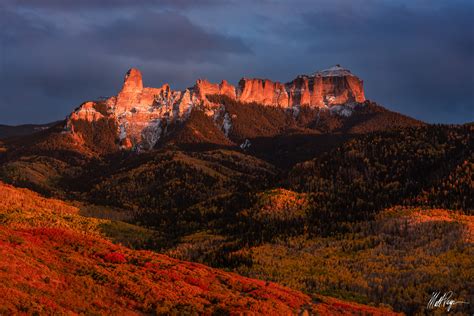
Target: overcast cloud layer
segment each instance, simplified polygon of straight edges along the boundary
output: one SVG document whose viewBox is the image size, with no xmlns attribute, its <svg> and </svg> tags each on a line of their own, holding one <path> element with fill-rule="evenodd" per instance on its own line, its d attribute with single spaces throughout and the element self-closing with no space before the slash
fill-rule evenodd
<svg viewBox="0 0 474 316">
<path fill-rule="evenodd" d="M 302 73 L 309 73 L 340 63 L 363 79 L 367 97 L 391 109 L 429 122 L 460 123 L 474 121 L 474 1 L 397 1 L 393 0 L 309 1 L 219 1 L 148 1 L 108 0 L 104 1 L 32 0 L 0 0 L 0 124 L 41 123 L 62 119 L 83 101 L 116 94 L 121 86 L 124 74 L 131 67 L 141 68 L 146 86 L 160 86 L 167 81 L 175 90 L 192 86 L 198 77 L 218 82 L 224 78 L 235 84 L 242 76 L 268 78 L 285 82 Z"/>
</svg>

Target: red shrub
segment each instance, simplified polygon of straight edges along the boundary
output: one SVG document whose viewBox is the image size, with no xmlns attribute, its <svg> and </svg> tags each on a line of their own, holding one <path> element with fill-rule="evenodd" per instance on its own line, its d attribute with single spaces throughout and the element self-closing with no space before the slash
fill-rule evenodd
<svg viewBox="0 0 474 316">
<path fill-rule="evenodd" d="M 117 264 L 119 263 L 123 263 L 127 262 L 127 261 L 124 254 L 117 252 L 112 252 L 107 254 L 103 256 L 104 261 Z"/>
<path fill-rule="evenodd" d="M 209 291 L 209 284 L 202 279 L 195 277 L 188 276 L 185 278 L 185 282 L 198 287 L 202 290 L 205 291 Z"/>
</svg>

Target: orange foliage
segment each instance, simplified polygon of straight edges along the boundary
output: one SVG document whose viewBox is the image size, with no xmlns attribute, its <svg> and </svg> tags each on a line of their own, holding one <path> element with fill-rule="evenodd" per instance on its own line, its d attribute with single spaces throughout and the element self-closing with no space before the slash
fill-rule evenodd
<svg viewBox="0 0 474 316">
<path fill-rule="evenodd" d="M 412 228 L 421 223 L 434 222 L 459 222 L 463 224 L 465 228 L 463 238 L 466 242 L 474 243 L 474 220 L 472 216 L 466 215 L 452 211 L 443 209 L 427 209 L 419 207 L 417 208 L 409 208 L 393 207 L 381 213 L 377 218 L 383 218 L 392 217 L 397 218 L 398 222 L 406 220 L 409 228 Z"/>
<path fill-rule="evenodd" d="M 136 251 L 110 242 L 97 232 L 89 233 L 81 230 L 80 226 L 69 226 L 61 221 L 85 221 L 89 220 L 74 214 L 76 209 L 59 200 L 45 199 L 33 192 L 0 183 L 0 314 L 24 313 L 55 314 L 75 313 L 82 314 L 136 314 L 147 313 L 166 314 L 178 312 L 186 313 L 210 314 L 214 312 L 237 314 L 248 312 L 255 314 L 282 315 L 299 313 L 305 310 L 318 312 L 322 314 L 351 314 L 366 311 L 376 314 L 390 314 L 388 311 L 321 297 L 322 303 L 313 303 L 309 296 L 273 283 L 248 278 L 195 263 L 181 261 L 149 251 Z M 54 222 L 46 228 L 41 220 L 35 221 L 30 217 L 47 218 L 48 212 L 58 212 Z M 21 224 L 8 218 L 12 215 L 18 217 Z M 23 211 L 36 209 L 36 213 Z M 68 214 L 65 218 L 59 214 Z"/>
<path fill-rule="evenodd" d="M 259 210 L 258 215 L 265 218 L 282 217 L 301 217 L 305 215 L 304 212 L 307 207 L 308 203 L 306 194 L 292 191 L 280 188 L 258 194 L 259 200 L 258 206 Z"/>
</svg>

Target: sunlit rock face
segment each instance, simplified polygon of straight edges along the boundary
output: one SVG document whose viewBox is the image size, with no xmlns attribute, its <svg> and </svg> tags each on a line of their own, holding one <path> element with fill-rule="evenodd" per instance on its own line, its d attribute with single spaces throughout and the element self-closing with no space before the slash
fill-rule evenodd
<svg viewBox="0 0 474 316">
<path fill-rule="evenodd" d="M 98 111 L 97 111 L 95 107 L 96 103 L 94 102 L 89 101 L 84 103 L 80 106 L 78 110 L 74 111 L 69 117 L 69 119 L 73 121 L 78 120 L 83 120 L 89 122 L 98 121 L 98 120 L 103 118 L 104 116 L 103 114 Z"/>
<path fill-rule="evenodd" d="M 360 103 L 365 101 L 363 86 L 363 81 L 358 78 L 345 69 L 338 65 L 329 69 L 315 73 L 311 75 L 301 75 L 292 81 L 285 84 L 268 80 L 254 79 L 242 79 L 239 84 L 238 96 L 239 101 L 248 103 L 252 102 L 289 108 L 305 105 L 312 107 L 326 107 L 354 102 Z"/>
<path fill-rule="evenodd" d="M 290 108 L 305 105 L 312 107 L 329 107 L 333 105 L 340 105 L 354 102 L 361 103 L 365 101 L 363 86 L 363 81 L 346 69 L 342 68 L 339 64 L 326 70 L 321 71 L 308 75 L 301 75 L 287 83 L 274 82 L 267 79 L 251 79 L 245 78 L 241 79 L 236 90 L 236 100 L 246 103 L 251 103 L 253 102 L 266 105 Z M 223 94 L 232 95 L 223 92 L 216 88 L 208 94 Z"/>
<path fill-rule="evenodd" d="M 75 123 L 81 120 L 85 120 L 89 122 L 103 118 L 113 119 L 118 127 L 117 134 L 117 145 L 123 149 L 151 149 L 162 136 L 170 122 L 178 120 L 185 120 L 194 104 L 198 102 L 191 90 L 172 91 L 167 83 L 159 88 L 143 87 L 142 77 L 140 71 L 136 69 L 130 69 L 125 76 L 123 87 L 117 95 L 100 102 L 86 102 L 68 117 L 67 127 L 73 131 Z M 101 108 L 101 113 L 96 109 Z"/>
<path fill-rule="evenodd" d="M 129 106 L 134 104 L 138 104 L 143 91 L 143 85 L 141 72 L 137 69 L 132 68 L 127 72 L 122 89 L 119 93 L 116 99 L 115 105 L 116 109 L 122 111 L 129 110 Z"/>
<path fill-rule="evenodd" d="M 271 105 L 284 107 L 288 107 L 288 94 L 284 84 L 277 82 L 273 82 L 269 80 L 255 79 L 249 79 L 245 78 L 240 80 L 239 85 L 238 96 L 238 100 L 245 103 L 249 103 L 253 102 L 266 105 Z"/>
<path fill-rule="evenodd" d="M 210 83 L 209 81 L 200 79 L 197 80 L 193 90 L 196 94 L 197 99 L 201 100 L 207 103 L 206 95 L 225 95 L 233 99 L 237 98 L 236 97 L 236 90 L 234 86 L 230 84 L 225 80 L 224 80 L 219 84 Z"/>
<path fill-rule="evenodd" d="M 309 75 L 301 75 L 287 83 L 274 82 L 267 79 L 254 79 L 242 78 L 236 88 L 224 80 L 219 84 L 210 82 L 206 80 L 197 80 L 194 86 L 183 91 L 172 90 L 167 83 L 158 88 L 144 87 L 141 72 L 137 69 L 132 68 L 126 74 L 122 88 L 118 95 L 102 101 L 92 101 L 84 103 L 69 116 L 66 125 L 66 130 L 72 132 L 78 132 L 74 127 L 78 122 L 92 124 L 101 120 L 112 120 L 117 127 L 116 136 L 117 148 L 143 150 L 152 149 L 162 137 L 166 134 L 168 126 L 173 123 L 186 121 L 194 107 L 202 107 L 207 115 L 212 117 L 227 136 L 231 120 L 225 120 L 227 113 L 224 106 L 208 101 L 207 95 L 223 95 L 243 103 L 253 103 L 290 109 L 297 115 L 299 107 L 303 105 L 311 107 L 326 108 L 353 103 L 360 103 L 365 101 L 363 86 L 363 82 L 349 71 L 338 65 Z"/>
</svg>

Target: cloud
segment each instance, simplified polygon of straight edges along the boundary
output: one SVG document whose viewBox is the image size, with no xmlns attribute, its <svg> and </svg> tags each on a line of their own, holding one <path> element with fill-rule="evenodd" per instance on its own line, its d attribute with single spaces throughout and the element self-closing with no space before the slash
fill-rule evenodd
<svg viewBox="0 0 474 316">
<path fill-rule="evenodd" d="M 19 6 L 27 8 L 37 8 L 59 10 L 110 10 L 126 8 L 135 8 L 138 6 L 150 8 L 172 8 L 181 9 L 195 7 L 219 6 L 224 4 L 224 1 L 214 0 L 202 0 L 198 1 L 176 0 L 162 0 L 158 1 L 150 0 L 83 0 L 79 1 L 73 0 L 43 0 L 39 1 L 33 0 L 4 0 L 6 4 L 11 5 Z"/>
<path fill-rule="evenodd" d="M 449 4 L 434 2 L 432 6 L 420 7 L 420 2 L 411 5 L 398 2 L 379 2 L 365 1 L 370 6 L 359 6 L 360 2 L 356 1 L 351 5 L 338 3 L 311 11 L 303 14 L 302 24 L 298 26 L 301 41 L 306 43 L 307 52 L 324 51 L 335 52 L 341 63 L 348 63 L 357 69 L 365 80 L 366 94 L 371 98 L 394 109 L 431 122 L 461 122 L 474 119 L 474 112 L 472 108 L 474 101 L 474 73 L 474 23 L 472 19 L 474 8 L 473 2 L 456 2 Z M 330 55 L 324 59 L 331 59 L 335 55 Z"/>
<path fill-rule="evenodd" d="M 0 19 L 4 27 L 0 37 L 1 58 L 0 63 L 0 107 L 2 123 L 42 122 L 60 119 L 85 100 L 93 99 L 99 96 L 115 94 L 127 69 L 133 66 L 143 69 L 148 82 L 172 82 L 180 88 L 189 86 L 190 72 L 195 76 L 199 76 L 195 71 L 202 69 L 201 64 L 211 67 L 225 63 L 233 56 L 252 53 L 250 49 L 239 37 L 222 34 L 214 30 L 207 30 L 193 23 L 185 16 L 173 11 L 149 11 L 139 10 L 132 13 L 114 15 L 102 20 L 88 20 L 97 12 L 89 12 L 86 19 L 74 15 L 70 21 L 65 13 L 46 13 L 41 10 L 10 8 L 0 11 Z M 63 25 L 69 21 L 69 25 Z"/>
<path fill-rule="evenodd" d="M 94 29 L 88 37 L 99 46 L 108 54 L 132 57 L 148 60 L 169 60 L 175 62 L 200 61 L 216 61 L 223 60 L 229 54 L 245 54 L 251 52 L 250 48 L 238 37 L 206 31 L 201 27 L 192 23 L 188 18 L 176 12 L 170 11 L 163 12 L 145 12 L 129 18 L 123 18 L 101 27 Z"/>
<path fill-rule="evenodd" d="M 63 117 L 82 101 L 116 93 L 128 68 L 137 67 L 143 71 L 145 84 L 156 87 L 167 81 L 177 88 L 189 87 L 200 76 L 216 81 L 226 79 L 236 83 L 241 76 L 253 76 L 285 81 L 290 80 L 300 73 L 308 73 L 336 64 L 342 64 L 364 79 L 367 96 L 387 107 L 431 122 L 459 122 L 474 121 L 474 71 L 474 1 L 441 1 L 433 0 L 403 1 L 382 0 L 288 1 L 144 1 L 113 0 L 95 1 L 43 0 L 3 0 L 0 12 L 0 123 L 49 122 Z"/>
</svg>

